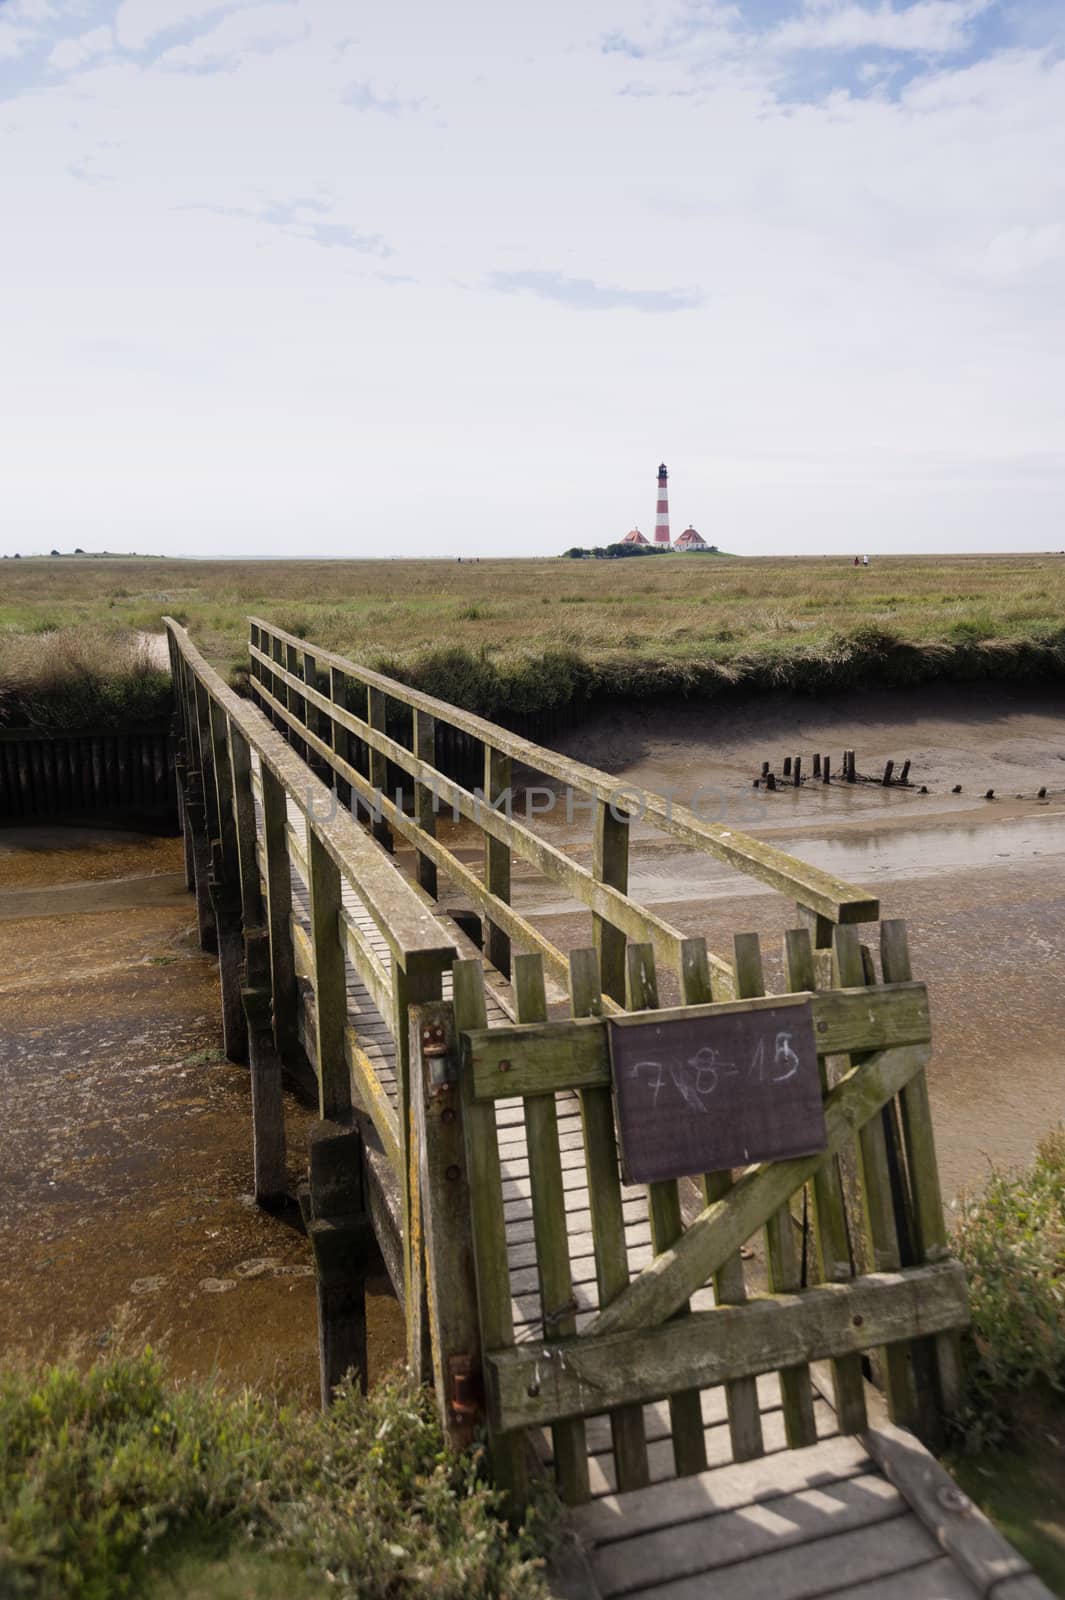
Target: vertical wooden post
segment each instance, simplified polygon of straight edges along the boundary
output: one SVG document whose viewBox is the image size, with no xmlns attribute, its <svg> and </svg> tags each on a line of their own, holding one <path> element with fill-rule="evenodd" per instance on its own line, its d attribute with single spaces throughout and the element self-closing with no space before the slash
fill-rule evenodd
<svg viewBox="0 0 1065 1600">
<path fill-rule="evenodd" d="M 485 1349 L 497 1349 L 514 1343 L 514 1336 L 495 1104 L 474 1099 L 472 1073 L 460 1064 L 460 1093 L 462 1101 L 473 1229 L 474 1257 L 481 1336 Z M 520 1514 L 528 1497 L 528 1480 L 524 1432 L 490 1435 L 490 1459 L 495 1482 L 507 1497 L 512 1514 Z M 487 1024 L 482 964 L 477 959 L 456 962 L 452 968 L 455 1028 L 458 1033 L 484 1028 Z"/>
<path fill-rule="evenodd" d="M 280 638 L 270 635 L 270 651 L 272 659 L 280 670 L 286 670 L 286 649 Z M 290 702 L 290 695 L 287 683 L 282 680 L 278 674 L 272 674 L 272 685 L 274 697 L 288 710 Z M 292 738 L 287 722 L 277 711 L 272 713 L 274 724 L 287 740 Z"/>
<path fill-rule="evenodd" d="M 412 1098 L 421 1195 L 425 1218 L 424 1233 L 433 1380 L 442 1425 L 449 1444 L 458 1451 L 469 1447 L 484 1415 L 482 1358 L 474 1265 L 470 1190 L 466 1151 L 463 1107 L 458 1079 L 457 1042 L 452 1004 L 436 1002 L 410 1008 L 409 1036 L 412 1067 Z"/>
<path fill-rule="evenodd" d="M 509 844 L 486 833 L 484 840 L 484 880 L 485 888 L 509 904 L 511 893 L 511 854 Z M 491 809 L 511 785 L 511 762 L 509 757 L 486 744 L 484 774 L 484 804 Z M 510 939 L 491 919 L 487 912 L 485 950 L 488 961 L 509 978 L 511 970 Z"/>
<path fill-rule="evenodd" d="M 814 1178 L 812 1188 L 814 1229 L 821 1280 L 826 1283 L 846 1281 L 853 1275 L 842 1186 L 837 1160 L 825 1163 Z M 867 1423 L 861 1356 L 857 1354 L 832 1361 L 834 1404 L 841 1433 L 849 1434 L 862 1431 Z M 818 987 L 809 929 L 803 927 L 785 932 L 785 963 L 789 990 L 794 993 L 808 992 Z M 828 1081 L 825 1057 L 818 1056 L 822 1095 L 828 1091 Z"/>
<path fill-rule="evenodd" d="M 924 1070 L 911 1079 L 900 1095 L 901 1123 L 911 1187 L 918 1259 L 929 1263 L 946 1259 L 950 1254 L 948 1235 L 944 1217 L 926 1076 Z M 934 1341 L 941 1408 L 948 1414 L 959 1409 L 962 1393 L 962 1366 L 959 1341 L 956 1333 L 939 1334 Z M 888 984 L 913 981 L 905 921 L 887 919 L 881 923 L 881 960 L 883 981 Z"/>
<path fill-rule="evenodd" d="M 298 992 L 291 927 L 292 905 L 291 869 L 288 846 L 286 797 L 283 786 L 268 764 L 263 761 L 261 768 L 264 855 L 266 887 L 266 912 L 269 931 L 274 1040 L 282 1062 L 291 1068 L 304 1056 L 298 1035 Z"/>
<path fill-rule="evenodd" d="M 254 1190 L 259 1205 L 275 1204 L 286 1192 L 286 1152 L 281 1060 L 271 1030 L 271 972 L 269 943 L 256 848 L 257 838 L 249 745 L 243 733 L 231 722 L 229 730 L 235 818 L 240 868 L 245 956 L 242 996 L 247 1023 L 251 1083 Z"/>
<path fill-rule="evenodd" d="M 595 802 L 592 868 L 594 877 L 599 881 L 624 893 L 628 890 L 629 815 L 601 799 Z M 624 1004 L 626 991 L 626 934 L 597 914 L 593 914 L 593 944 L 598 956 L 602 990 L 620 1004 Z"/>
<path fill-rule="evenodd" d="M 305 699 L 293 686 L 287 684 L 285 700 L 288 709 L 298 724 L 306 725 L 307 717 L 307 707 Z M 302 678 L 302 666 L 299 646 L 285 643 L 283 647 L 284 655 L 284 665 L 290 677 Z M 286 723 L 283 727 L 286 736 L 303 760 L 307 761 L 310 753 L 306 744 L 293 729 L 291 725 Z"/>
<path fill-rule="evenodd" d="M 789 1204 L 779 1208 L 764 1228 L 769 1287 L 773 1294 L 797 1293 L 802 1287 L 802 1273 L 796 1249 L 793 1219 Z M 816 1443 L 817 1436 L 809 1364 L 802 1364 L 781 1371 L 779 1375 L 787 1444 L 789 1448 L 799 1448 Z M 736 935 L 735 946 L 735 963 L 737 999 L 756 998 L 766 993 L 760 942 L 756 934 Z"/>
<path fill-rule="evenodd" d="M 387 701 L 384 692 L 372 687 L 367 687 L 367 721 L 370 729 L 383 733 L 387 732 Z M 381 795 L 386 795 L 388 786 L 387 769 L 387 759 L 382 753 L 369 746 L 369 777 L 374 788 Z M 393 835 L 382 817 L 372 823 L 373 837 L 386 849 L 391 852 L 394 848 Z"/>
<path fill-rule="evenodd" d="M 876 1272 L 896 1272 L 901 1265 L 883 1122 L 880 1117 L 874 1117 L 860 1129 L 858 1142 L 859 1172 L 865 1227 L 871 1267 Z M 897 1343 L 886 1347 L 880 1354 L 886 1398 L 892 1420 L 904 1426 L 914 1426 L 917 1419 L 917 1399 L 914 1386 L 909 1345 Z M 865 978 L 857 929 L 850 924 L 835 929 L 833 948 L 841 987 L 863 987 Z M 851 1056 L 851 1062 L 861 1061 L 861 1056 Z"/>
<path fill-rule="evenodd" d="M 197 919 L 200 947 L 205 952 L 217 951 L 217 933 L 209 888 L 210 864 L 210 843 L 208 832 L 203 763 L 196 698 L 192 683 L 182 663 L 183 696 L 188 747 L 186 813 L 191 831 Z M 99 791 L 99 776 L 94 776 L 95 788 Z"/>
<path fill-rule="evenodd" d="M 401 1177 L 405 1300 L 408 1365 L 415 1382 L 429 1381 L 431 1371 L 424 1236 L 424 1219 L 412 1078 L 412 1057 L 409 1013 L 412 1006 L 441 1000 L 441 979 L 439 971 L 405 970 L 393 957 L 393 1007 L 392 1030 L 396 1046 L 397 1107 L 403 1166 Z"/>
<path fill-rule="evenodd" d="M 756 1458 L 764 1453 L 756 1379 L 737 1379 L 726 1385 L 726 1400 L 734 1460 L 739 1461 Z M 742 1304 L 746 1299 L 746 1287 L 742 1260 L 737 1252 L 714 1276 L 714 1291 L 716 1304 Z M 757 960 L 757 970 L 760 976 L 760 949 L 754 935 L 737 935 L 734 941 L 734 955 L 737 995 L 743 997 L 745 982 L 751 982 L 752 963 Z M 731 1171 L 724 1170 L 703 1175 L 704 1196 L 708 1205 L 721 1199 L 732 1189 L 733 1181 Z"/>
<path fill-rule="evenodd" d="M 413 730 L 412 743 L 413 753 L 422 761 L 435 768 L 436 763 L 435 742 L 435 719 L 428 713 L 416 708 L 413 712 Z M 434 794 L 431 786 L 416 781 L 414 789 L 416 822 L 423 833 L 435 838 Z M 419 850 L 417 857 L 417 880 L 420 886 L 435 899 L 438 895 L 437 867 L 434 861 Z"/>
<path fill-rule="evenodd" d="M 607 1307 L 630 1282 L 611 1090 L 607 1087 L 580 1090 L 581 1115 L 599 1302 L 601 1309 Z M 614 1460 L 619 1492 L 645 1486 L 650 1480 L 642 1407 L 637 1403 L 614 1409 L 610 1414 Z M 574 1017 L 602 1015 L 602 1005 L 598 959 L 594 949 L 574 950 L 569 957 L 571 1005 Z"/>
<path fill-rule="evenodd" d="M 801 755 L 797 755 L 794 760 L 793 767 L 793 786 L 800 789 L 802 781 L 802 759 Z"/>
<path fill-rule="evenodd" d="M 544 1339 L 573 1337 L 577 1331 L 558 1128 L 556 1096 L 554 1092 L 525 1097 L 524 1105 L 535 1242 Z M 568 1505 L 583 1504 L 590 1496 L 586 1431 L 583 1418 L 554 1423 L 552 1433 L 556 1476 L 561 1496 Z M 542 956 L 525 954 L 514 958 L 514 981 L 517 1023 L 543 1023 L 548 1019 Z"/>
<path fill-rule="evenodd" d="M 674 1459 L 678 1476 L 691 1475 L 706 1469 L 707 1462 L 700 1393 L 697 1388 L 670 1395 L 669 1402 Z M 657 1255 L 669 1249 L 684 1231 L 678 1184 L 675 1179 L 647 1184 L 647 1190 L 653 1249 Z M 627 950 L 627 1008 L 631 1011 L 653 1010 L 658 1008 L 658 990 L 653 948 L 650 944 L 630 944 Z M 689 1310 L 687 1303 L 676 1315 L 685 1316 Z"/>
<path fill-rule="evenodd" d="M 228 737 L 228 715 L 220 704 L 211 699 L 207 705 L 216 789 L 218 833 L 211 887 L 218 934 L 218 959 L 221 991 L 224 1047 L 227 1058 L 235 1062 L 246 1062 L 248 1058 L 247 1022 L 241 993 L 244 950 L 243 938 L 240 865 L 233 802 L 233 785 Z"/>
<path fill-rule="evenodd" d="M 341 872 L 311 824 L 308 830 L 308 865 L 311 931 L 314 973 L 315 1034 L 320 1114 L 325 1119 L 345 1119 L 351 1111 L 350 1075 L 346 1057 L 344 1033 L 347 1021 L 347 999 L 345 961 L 339 926 L 341 903 Z"/>
<path fill-rule="evenodd" d="M 331 723 L 327 716 L 303 696 L 303 719 L 309 731 L 325 742 L 331 743 Z M 305 649 L 301 652 L 300 675 L 307 686 L 317 692 L 318 686 L 317 659 L 313 653 Z M 332 769 L 318 752 L 308 745 L 305 759 L 313 772 L 332 788 Z"/>
<path fill-rule="evenodd" d="M 335 717 L 329 719 L 329 741 L 335 754 L 350 765 L 350 733 Z M 334 705 L 347 710 L 348 676 L 332 665 L 329 670 L 330 698 Z M 352 794 L 351 784 L 330 769 L 332 781 L 339 803 L 347 810 L 351 810 Z M 327 737 L 323 731 L 322 738 Z"/>
<path fill-rule="evenodd" d="M 362 1141 L 360 1131 L 322 1124 L 311 1130 L 308 1142 L 307 1232 L 315 1263 L 318 1315 L 322 1409 L 329 1406 L 335 1389 L 348 1372 L 353 1372 L 364 1392 L 367 1384 L 365 1289 L 368 1256 L 372 1245 L 372 1228 L 364 1202 Z"/>
</svg>

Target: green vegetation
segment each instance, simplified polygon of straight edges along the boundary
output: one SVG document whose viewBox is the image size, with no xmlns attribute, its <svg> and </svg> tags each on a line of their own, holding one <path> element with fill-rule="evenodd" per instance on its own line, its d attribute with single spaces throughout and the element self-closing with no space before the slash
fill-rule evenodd
<svg viewBox="0 0 1065 1600">
<path fill-rule="evenodd" d="M 960 1421 L 958 1446 L 949 1465 L 970 1495 L 996 1522 L 1056 1593 L 1065 1593 L 1065 1129 L 1059 1128 L 1041 1143 L 1034 1163 L 1022 1173 L 993 1172 L 982 1197 L 966 1205 L 955 1244 L 968 1273 L 972 1316 L 966 1410 Z"/>
<path fill-rule="evenodd" d="M 967 1204 L 956 1235 L 956 1249 L 968 1272 L 972 1326 L 972 1354 L 968 1384 L 969 1412 L 964 1420 L 968 1444 L 1000 1443 L 1010 1431 L 1009 1395 L 1041 1386 L 1065 1395 L 1065 1128 L 1059 1128 L 1042 1141 L 1033 1164 L 1020 1174 L 994 1170 L 981 1197 Z"/>
<path fill-rule="evenodd" d="M 29 727 L 43 732 L 102 731 L 130 726 L 169 713 L 172 702 L 169 672 L 153 662 L 148 643 L 131 631 L 89 623 L 52 627 L 46 615 L 28 629 L 0 629 L 0 726 Z"/>
<path fill-rule="evenodd" d="M 545 1538 L 548 1524 L 541 1519 L 513 1536 L 498 1517 L 496 1495 L 477 1479 L 474 1461 L 445 1453 L 430 1397 L 392 1381 L 365 1397 L 346 1389 L 328 1415 L 290 1410 L 250 1393 L 230 1395 L 209 1384 L 174 1385 L 148 1350 L 139 1356 L 113 1355 L 82 1372 L 71 1362 L 52 1367 L 8 1367 L 0 1375 L 0 1593 L 12 1600 L 110 1600 L 123 1595 L 192 1600 L 307 1600 L 324 1592 L 361 1598 L 430 1596 L 440 1600 L 545 1600 L 533 1529 Z"/>
<path fill-rule="evenodd" d="M 591 699 L 668 694 L 713 697 L 744 690 L 788 689 L 815 692 L 866 686 L 902 686 L 938 679 L 1061 677 L 1065 670 L 1065 560 L 1049 554 L 972 558 L 876 558 L 870 568 L 855 569 L 847 558 L 614 561 L 529 561 L 220 562 L 46 559 L 6 563 L 0 610 L 0 702 L 18 700 L 19 684 L 9 664 L 11 637 L 77 625 L 108 633 L 157 630 L 165 611 L 186 622 L 203 653 L 238 682 L 247 662 L 247 615 L 254 612 L 330 649 L 436 691 L 495 718 L 576 708 Z"/>
</svg>

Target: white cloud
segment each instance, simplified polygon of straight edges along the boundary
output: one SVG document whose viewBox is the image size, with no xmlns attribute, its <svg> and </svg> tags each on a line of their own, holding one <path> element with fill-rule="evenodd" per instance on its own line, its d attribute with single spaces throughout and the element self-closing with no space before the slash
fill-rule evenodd
<svg viewBox="0 0 1065 1600">
<path fill-rule="evenodd" d="M 100 26 L 79 36 L 63 39 L 54 47 L 49 57 L 49 64 L 61 71 L 73 70 L 96 58 L 111 52 L 114 47 L 114 39 L 110 26 Z"/>
<path fill-rule="evenodd" d="M 1012 227 L 995 236 L 988 246 L 983 259 L 983 268 L 990 277 L 1004 280 L 1024 277 L 1065 260 L 1065 222 L 1055 222 L 1050 224 Z"/>
<path fill-rule="evenodd" d="M 17 58 L 32 40 L 34 34 L 30 31 L 5 21 L 0 21 L 0 60 Z"/>
<path fill-rule="evenodd" d="M 213 28 L 186 44 L 170 48 L 159 56 L 157 65 L 170 68 L 203 69 L 236 63 L 245 54 L 275 50 L 303 36 L 307 26 L 299 7 L 290 3 L 276 3 L 249 7 L 226 17 Z"/>
<path fill-rule="evenodd" d="M 195 23 L 201 19 L 235 7 L 242 0 L 121 0 L 116 12 L 115 29 L 120 44 L 126 49 L 141 50 L 157 36 L 173 29 Z"/>
<path fill-rule="evenodd" d="M 832 0 L 815 0 L 802 16 L 781 24 L 770 36 L 769 43 L 778 50 L 850 50 L 866 48 L 881 48 L 898 51 L 937 54 L 959 50 L 969 43 L 969 26 L 977 17 L 989 9 L 994 0 L 922 0 L 898 10 L 891 0 L 882 0 L 878 5 L 837 4 Z"/>
</svg>

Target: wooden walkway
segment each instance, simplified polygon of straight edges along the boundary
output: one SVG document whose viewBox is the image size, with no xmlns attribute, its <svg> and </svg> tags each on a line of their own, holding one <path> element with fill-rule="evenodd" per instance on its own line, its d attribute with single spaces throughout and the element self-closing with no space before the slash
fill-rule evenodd
<svg viewBox="0 0 1065 1600">
<path fill-rule="evenodd" d="M 811 1600 L 821 1595 L 870 1600 L 1043 1600 L 1050 1594 L 913 1437 L 885 1422 L 856 1437 L 842 1437 L 824 1384 L 814 1402 L 819 1443 L 802 1450 L 787 1450 L 779 1380 L 775 1374 L 757 1380 L 765 1456 L 739 1465 L 733 1460 L 723 1387 L 708 1389 L 701 1396 L 708 1469 L 695 1477 L 676 1479 L 667 1403 L 644 1406 L 651 1485 L 618 1495 L 607 1417 L 592 1417 L 586 1425 L 592 1502 L 570 1513 L 577 1545 L 556 1582 L 559 1594 L 671 1600 Z M 513 1317 L 517 1341 L 537 1341 L 552 1334 L 542 1323 L 523 1101 L 496 1102 Z M 578 1096 L 566 1091 L 556 1096 L 577 1329 L 586 1326 L 599 1307 Z M 302 812 L 288 803 L 294 948 L 302 998 L 300 1038 L 313 1061 L 314 1038 L 307 825 Z M 348 959 L 346 970 L 349 1021 L 393 1106 L 398 1111 L 395 1042 L 389 1025 Z M 628 1265 L 633 1275 L 653 1259 L 646 1190 L 641 1186 L 622 1189 Z M 343 886 L 343 911 L 389 975 L 391 958 L 387 943 L 352 887 Z M 510 1023 L 515 1015 L 512 990 L 504 977 L 485 963 L 488 1025 Z M 408 883 L 445 926 L 461 957 L 481 954 L 454 921 L 408 878 Z M 261 844 L 261 780 L 253 758 L 253 784 Z M 537 1444 L 544 1466 L 550 1466 L 550 1434 L 546 1429 Z M 708 1286 L 691 1300 L 694 1310 L 714 1305 Z"/>
</svg>

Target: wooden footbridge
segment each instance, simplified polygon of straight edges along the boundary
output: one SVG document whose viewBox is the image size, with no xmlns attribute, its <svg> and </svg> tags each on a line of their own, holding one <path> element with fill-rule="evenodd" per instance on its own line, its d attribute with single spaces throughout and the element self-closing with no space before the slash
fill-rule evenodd
<svg viewBox="0 0 1065 1600">
<path fill-rule="evenodd" d="M 409 1368 L 434 1387 L 445 1431 L 456 1446 L 484 1445 L 491 1475 L 520 1511 L 536 1472 L 551 1472 L 571 1511 L 575 1542 L 555 1581 L 570 1594 L 738 1600 L 860 1594 L 880 1600 L 1032 1600 L 1047 1592 L 927 1453 L 961 1391 L 958 1333 L 967 1321 L 964 1273 L 948 1252 L 924 1074 L 931 1034 L 926 988 L 912 979 L 903 924 L 881 922 L 877 900 L 750 837 L 654 796 L 621 796 L 616 780 L 257 620 L 250 622 L 251 702 L 228 689 L 177 623 L 167 621 L 178 709 L 178 772 L 187 866 L 203 947 L 218 951 L 226 1054 L 250 1066 L 256 1197 L 268 1206 L 286 1185 L 282 1071 L 313 1084 L 320 1112 L 301 1198 L 317 1270 L 323 1399 L 349 1367 L 365 1375 L 364 1279 L 372 1229 L 406 1313 Z M 686 935 L 628 893 L 628 840 L 637 803 L 644 822 L 786 896 L 783 993 L 768 995 L 759 938 L 739 932 L 725 955 Z M 514 859 L 561 887 L 590 920 L 587 948 L 560 951 L 522 911 Z M 517 775 L 547 784 L 590 819 L 587 862 L 516 817 L 508 801 Z"/>
</svg>

